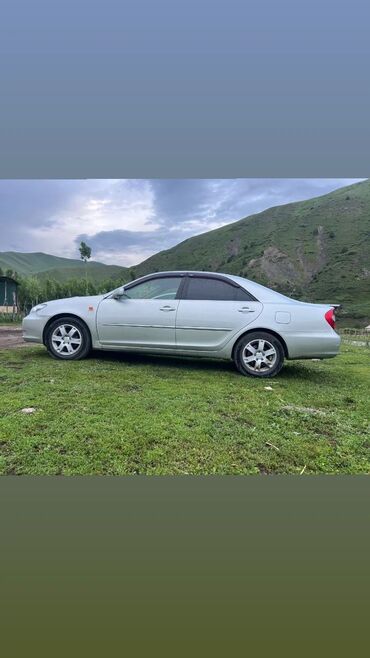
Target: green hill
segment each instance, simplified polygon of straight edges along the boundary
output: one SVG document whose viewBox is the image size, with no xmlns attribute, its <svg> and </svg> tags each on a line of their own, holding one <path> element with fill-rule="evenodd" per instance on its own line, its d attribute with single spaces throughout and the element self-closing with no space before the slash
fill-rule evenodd
<svg viewBox="0 0 370 658">
<path fill-rule="evenodd" d="M 40 278 L 49 278 L 64 281 L 73 278 L 78 278 L 85 275 L 85 265 L 81 260 L 58 257 L 48 254 L 38 253 L 0 252 L 0 266 L 3 270 L 12 269 L 22 276 L 36 275 Z M 106 265 L 102 263 L 92 261 L 87 263 L 88 276 L 93 281 L 97 283 L 104 280 L 112 278 L 118 278 L 127 272 L 127 268 L 114 265 Z"/>
<path fill-rule="evenodd" d="M 274 207 L 218 229 L 193 237 L 170 249 L 154 255 L 135 268 L 135 274 L 140 275 L 151 272 L 175 269 L 195 269 L 225 272 L 245 276 L 298 298 L 314 301 L 337 302 L 343 304 L 345 313 L 353 317 L 370 317 L 370 181 L 367 180 L 310 200 Z"/>
<path fill-rule="evenodd" d="M 127 275 L 128 269 L 123 267 L 112 265 L 107 265 L 96 262 L 87 262 L 87 274 L 89 280 L 95 283 L 99 283 L 108 279 L 117 279 L 118 282 L 128 279 Z M 63 282 L 72 279 L 78 279 L 85 276 L 85 265 L 80 263 L 77 265 L 69 267 L 56 268 L 39 273 L 36 275 L 41 279 L 49 278 Z"/>
</svg>

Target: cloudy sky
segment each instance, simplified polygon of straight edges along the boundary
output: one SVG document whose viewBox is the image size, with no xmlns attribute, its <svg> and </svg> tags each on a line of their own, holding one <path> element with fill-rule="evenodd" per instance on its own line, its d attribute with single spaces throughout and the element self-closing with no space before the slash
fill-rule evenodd
<svg viewBox="0 0 370 658">
<path fill-rule="evenodd" d="M 362 179 L 295 179 L 155 180 L 92 180 L 0 181 L 0 251 L 44 252 L 67 257 L 78 257 L 78 244 L 84 239 L 92 248 L 94 260 L 127 266 L 135 265 L 154 253 L 172 246 L 189 237 L 221 226 L 273 206 L 318 196 Z"/>
</svg>

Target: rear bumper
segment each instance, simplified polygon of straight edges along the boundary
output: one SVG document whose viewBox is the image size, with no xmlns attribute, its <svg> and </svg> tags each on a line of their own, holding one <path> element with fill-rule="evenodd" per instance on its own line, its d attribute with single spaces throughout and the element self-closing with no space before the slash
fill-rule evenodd
<svg viewBox="0 0 370 658">
<path fill-rule="evenodd" d="M 334 330 L 332 333 L 318 334 L 296 334 L 298 335 L 287 334 L 284 338 L 287 345 L 289 359 L 332 358 L 337 356 L 340 348 L 341 338 Z"/>
</svg>

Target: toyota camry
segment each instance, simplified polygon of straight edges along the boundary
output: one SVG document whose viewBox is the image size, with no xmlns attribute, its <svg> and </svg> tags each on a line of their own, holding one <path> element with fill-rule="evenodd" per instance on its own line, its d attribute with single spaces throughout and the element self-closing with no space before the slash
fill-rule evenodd
<svg viewBox="0 0 370 658">
<path fill-rule="evenodd" d="M 52 357 L 65 360 L 81 359 L 87 356 L 92 349 L 132 351 L 162 354 L 184 355 L 232 360 L 242 374 L 263 378 L 275 376 L 281 369 L 285 359 L 321 359 L 337 356 L 341 340 L 335 329 L 335 305 L 299 302 L 242 277 L 224 274 L 188 271 L 174 271 L 147 275 L 103 295 L 61 299 L 37 304 L 23 320 L 23 336 L 25 341 L 44 344 Z"/>
</svg>

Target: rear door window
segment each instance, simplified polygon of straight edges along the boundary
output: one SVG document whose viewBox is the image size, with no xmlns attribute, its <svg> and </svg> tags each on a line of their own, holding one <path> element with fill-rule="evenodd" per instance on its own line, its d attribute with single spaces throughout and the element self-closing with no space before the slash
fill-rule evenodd
<svg viewBox="0 0 370 658">
<path fill-rule="evenodd" d="M 189 277 L 183 298 L 189 300 L 231 301 L 242 301 L 254 299 L 248 294 L 248 292 L 221 279 L 202 277 Z"/>
</svg>

